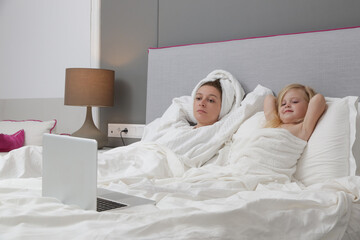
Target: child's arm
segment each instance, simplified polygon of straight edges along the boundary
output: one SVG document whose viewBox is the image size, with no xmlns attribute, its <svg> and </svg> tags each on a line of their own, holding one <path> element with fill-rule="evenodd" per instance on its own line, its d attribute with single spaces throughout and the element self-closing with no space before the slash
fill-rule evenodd
<svg viewBox="0 0 360 240">
<path fill-rule="evenodd" d="M 313 132 L 319 119 L 322 115 L 324 112 L 326 108 L 326 104 L 324 96 L 320 94 L 317 94 L 311 98 L 309 102 L 308 108 L 303 122 L 302 129 L 302 134 L 304 138 L 308 140 Z"/>
<path fill-rule="evenodd" d="M 266 121 L 270 121 L 274 119 L 275 118 L 277 114 L 277 110 L 276 97 L 270 94 L 271 95 L 267 95 L 264 100 L 264 112 L 266 120 Z"/>
</svg>

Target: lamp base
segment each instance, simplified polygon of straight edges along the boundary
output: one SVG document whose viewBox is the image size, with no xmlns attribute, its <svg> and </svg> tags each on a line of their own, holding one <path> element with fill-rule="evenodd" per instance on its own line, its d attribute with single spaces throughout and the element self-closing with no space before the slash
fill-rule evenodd
<svg viewBox="0 0 360 240">
<path fill-rule="evenodd" d="M 91 106 L 87 106 L 87 109 L 86 118 L 82 127 L 78 130 L 72 134 L 72 136 L 77 137 L 87 138 L 94 139 L 97 141 L 98 145 L 98 149 L 100 149 L 107 145 L 108 141 L 106 134 L 102 133 L 95 125 L 93 121 L 92 114 L 92 110 Z"/>
</svg>

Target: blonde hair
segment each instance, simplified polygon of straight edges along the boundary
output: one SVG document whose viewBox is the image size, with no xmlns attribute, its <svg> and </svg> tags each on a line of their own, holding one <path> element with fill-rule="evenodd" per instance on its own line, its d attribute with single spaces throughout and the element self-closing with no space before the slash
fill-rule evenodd
<svg viewBox="0 0 360 240">
<path fill-rule="evenodd" d="M 316 95 L 316 92 L 310 87 L 295 83 L 293 84 L 291 84 L 284 87 L 278 94 L 276 101 L 277 108 L 276 109 L 276 117 L 271 120 L 266 122 L 265 127 L 270 128 L 274 128 L 279 127 L 282 123 L 281 119 L 280 118 L 278 110 L 280 109 L 282 101 L 285 95 L 289 90 L 294 89 L 301 89 L 305 93 L 304 96 L 305 100 L 309 103 L 310 99 L 315 95 Z"/>
</svg>

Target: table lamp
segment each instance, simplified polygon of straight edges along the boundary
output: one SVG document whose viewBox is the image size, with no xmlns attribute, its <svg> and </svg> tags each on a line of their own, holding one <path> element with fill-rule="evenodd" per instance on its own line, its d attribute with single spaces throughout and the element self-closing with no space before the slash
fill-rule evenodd
<svg viewBox="0 0 360 240">
<path fill-rule="evenodd" d="M 114 71 L 105 69 L 83 68 L 68 68 L 66 71 L 64 105 L 81 106 L 86 106 L 87 108 L 85 121 L 81 128 L 72 134 L 72 136 L 95 139 L 98 143 L 98 148 L 103 148 L 107 143 L 107 135 L 103 133 L 95 126 L 92 115 L 92 106 L 102 107 L 113 106 L 114 102 Z"/>
</svg>

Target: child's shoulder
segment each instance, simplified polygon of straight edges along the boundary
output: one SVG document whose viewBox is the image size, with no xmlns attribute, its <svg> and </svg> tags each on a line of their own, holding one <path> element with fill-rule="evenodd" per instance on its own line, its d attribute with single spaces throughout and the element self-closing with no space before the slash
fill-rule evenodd
<svg viewBox="0 0 360 240">
<path fill-rule="evenodd" d="M 301 139 L 306 141 L 308 140 L 303 131 L 302 132 L 303 127 L 302 129 L 303 122 L 299 122 L 301 123 L 291 124 L 281 124 L 279 127 L 287 130 L 295 136 Z"/>
</svg>

